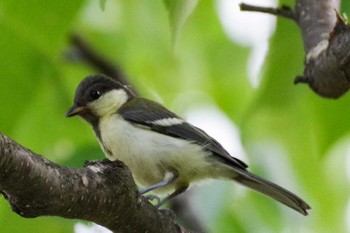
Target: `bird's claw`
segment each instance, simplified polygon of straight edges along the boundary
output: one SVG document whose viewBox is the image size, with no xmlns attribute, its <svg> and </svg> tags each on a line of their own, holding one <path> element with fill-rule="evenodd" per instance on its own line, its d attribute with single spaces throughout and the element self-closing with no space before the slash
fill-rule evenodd
<svg viewBox="0 0 350 233">
<path fill-rule="evenodd" d="M 144 197 L 149 201 L 157 200 L 156 201 L 157 203 L 155 205 L 156 208 L 159 208 L 161 201 L 159 197 L 155 195 L 145 195 Z"/>
</svg>

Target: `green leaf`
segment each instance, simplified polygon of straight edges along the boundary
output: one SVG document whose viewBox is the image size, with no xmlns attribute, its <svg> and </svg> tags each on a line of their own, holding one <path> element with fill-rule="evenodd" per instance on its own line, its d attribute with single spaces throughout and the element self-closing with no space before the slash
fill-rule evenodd
<svg viewBox="0 0 350 233">
<path fill-rule="evenodd" d="M 196 6 L 198 2 L 198 0 L 163 0 L 164 3 L 169 13 L 170 26 L 171 28 L 173 46 L 176 42 L 182 27 L 183 27 L 186 21 L 193 11 Z"/>
<path fill-rule="evenodd" d="M 14 1 L 0 1 L 1 16 L 3 23 L 38 49 L 45 54 L 50 55 L 59 51 L 66 41 L 67 33 L 72 25 L 77 13 L 79 13 L 81 5 L 84 1 L 82 0 L 69 1 L 71 0 L 56 1 L 34 0 L 32 1 L 20 0 Z"/>
<path fill-rule="evenodd" d="M 106 1 L 108 0 L 100 0 L 99 3 L 101 10 L 104 11 L 106 6 Z"/>
<path fill-rule="evenodd" d="M 10 29 L 2 24 L 0 24 L 0 58 L 1 62 L 0 67 L 1 91 L 0 90 L 1 107 L 0 122 L 3 122 L 0 126 L 0 131 L 6 133 L 10 133 L 24 112 L 28 103 L 33 99 L 33 93 L 37 93 L 37 91 L 40 86 L 40 82 L 43 78 L 48 67 L 51 67 L 51 63 L 43 59 L 43 56 L 29 44 Z"/>
</svg>

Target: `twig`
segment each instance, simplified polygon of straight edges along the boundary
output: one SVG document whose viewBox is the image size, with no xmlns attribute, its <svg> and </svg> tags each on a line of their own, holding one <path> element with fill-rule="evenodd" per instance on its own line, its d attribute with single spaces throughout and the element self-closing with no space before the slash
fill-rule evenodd
<svg viewBox="0 0 350 233">
<path fill-rule="evenodd" d="M 271 14 L 276 16 L 280 16 L 291 19 L 295 20 L 295 15 L 293 11 L 290 7 L 284 6 L 280 7 L 282 8 L 278 8 L 264 7 L 251 5 L 243 3 L 240 4 L 240 9 L 241 11 L 245 11 L 258 12 Z"/>
</svg>

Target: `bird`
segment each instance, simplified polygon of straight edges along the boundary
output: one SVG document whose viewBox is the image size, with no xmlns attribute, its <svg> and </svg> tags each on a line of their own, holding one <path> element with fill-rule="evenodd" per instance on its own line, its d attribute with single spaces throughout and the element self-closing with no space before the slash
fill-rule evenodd
<svg viewBox="0 0 350 233">
<path fill-rule="evenodd" d="M 230 155 L 219 142 L 200 129 L 186 121 L 157 102 L 135 95 L 129 87 L 103 74 L 96 74 L 88 76 L 81 81 L 76 90 L 72 107 L 68 111 L 65 116 L 70 117 L 78 115 L 90 124 L 107 159 L 121 161 L 127 165 L 137 183 L 145 188 L 139 191 L 142 195 L 152 191 L 158 194 L 164 194 L 168 195 L 157 203 L 157 208 L 171 199 L 186 191 L 192 185 L 210 179 L 216 179 L 231 180 L 265 195 L 297 211 L 303 215 L 308 215 L 309 205 L 298 196 L 274 183 L 247 171 L 248 166 L 242 161 Z"/>
</svg>

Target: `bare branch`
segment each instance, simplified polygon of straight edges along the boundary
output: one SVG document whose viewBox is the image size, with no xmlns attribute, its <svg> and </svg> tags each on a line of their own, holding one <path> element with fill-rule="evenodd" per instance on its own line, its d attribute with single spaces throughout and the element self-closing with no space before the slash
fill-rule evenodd
<svg viewBox="0 0 350 233">
<path fill-rule="evenodd" d="M 139 195 L 129 169 L 122 163 L 118 161 L 104 161 L 90 162 L 82 169 L 67 168 L 56 164 L 38 155 L 23 147 L 4 135 L 0 134 L 0 189 L 15 212 L 20 215 L 28 218 L 48 215 L 74 219 L 79 219 L 91 221 L 106 227 L 114 232 L 187 232 L 172 221 L 174 217 L 171 211 L 155 209 L 143 196 Z"/>
<path fill-rule="evenodd" d="M 305 49 L 308 52 L 316 46 L 323 40 L 328 40 L 329 36 L 333 29 L 337 20 L 336 11 L 339 10 L 339 1 L 335 0 L 296 0 L 295 10 L 296 20 L 298 24 L 301 31 Z"/>
<path fill-rule="evenodd" d="M 300 83 L 307 83 L 314 92 L 323 97 L 330 98 L 338 98 L 347 92 L 350 87 L 350 52 L 350 28 L 337 14 L 340 4 L 340 0 L 297 0 L 294 11 L 287 7 L 277 8 L 272 8 L 258 7 L 242 4 L 240 9 L 245 10 L 263 12 L 293 19 L 297 24 L 301 32 L 306 53 L 305 60 L 304 72 L 303 76 L 298 76 L 294 81 L 295 84 Z"/>
</svg>

